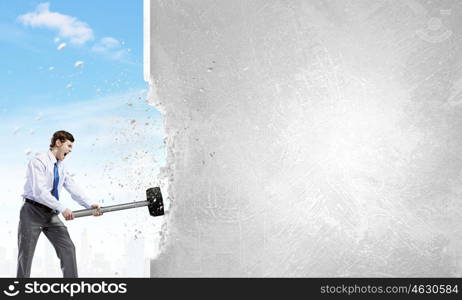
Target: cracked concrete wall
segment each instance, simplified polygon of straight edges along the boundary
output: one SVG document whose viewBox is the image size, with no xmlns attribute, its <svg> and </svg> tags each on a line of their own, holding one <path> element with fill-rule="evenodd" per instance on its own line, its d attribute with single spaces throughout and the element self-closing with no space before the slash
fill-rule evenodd
<svg viewBox="0 0 462 300">
<path fill-rule="evenodd" d="M 151 101 L 164 113 L 168 156 L 163 175 L 169 182 L 168 191 L 170 206 L 163 232 L 162 254 L 150 264 L 152 276 L 462 276 L 462 158 L 462 69 L 461 52 L 462 6 L 460 1 L 362 1 L 202 0 L 152 1 L 149 5 L 148 73 L 151 86 Z"/>
</svg>

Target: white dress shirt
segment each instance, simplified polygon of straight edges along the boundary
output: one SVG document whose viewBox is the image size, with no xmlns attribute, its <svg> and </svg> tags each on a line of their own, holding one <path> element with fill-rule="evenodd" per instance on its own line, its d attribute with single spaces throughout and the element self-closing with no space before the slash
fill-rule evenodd
<svg viewBox="0 0 462 300">
<path fill-rule="evenodd" d="M 81 205 L 87 208 L 91 207 L 87 198 L 79 186 L 77 186 L 74 180 L 69 174 L 63 162 L 64 161 L 58 161 L 52 152 L 49 151 L 45 153 L 40 153 L 30 160 L 27 168 L 26 177 L 26 181 L 22 197 L 33 200 L 59 212 L 63 212 L 66 208 L 61 201 L 57 200 L 51 193 L 53 188 L 54 174 L 54 166 L 57 161 L 58 163 L 59 182 L 58 185 L 58 195 L 61 195 L 62 186 L 69 192 L 73 200 L 77 202 Z"/>
</svg>

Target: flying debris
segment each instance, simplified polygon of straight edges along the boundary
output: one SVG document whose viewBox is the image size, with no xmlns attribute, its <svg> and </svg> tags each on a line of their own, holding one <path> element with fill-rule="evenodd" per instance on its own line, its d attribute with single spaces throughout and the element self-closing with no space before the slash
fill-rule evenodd
<svg viewBox="0 0 462 300">
<path fill-rule="evenodd" d="M 74 67 L 82 67 L 84 64 L 84 62 L 82 61 L 76 61 L 74 65 Z"/>
<path fill-rule="evenodd" d="M 73 88 L 73 85 L 70 83 L 66 85 L 67 90 L 68 89 Z"/>
<path fill-rule="evenodd" d="M 15 135 L 23 128 L 21 127 L 16 127 L 13 132 L 14 135 L 15 133 Z"/>
<path fill-rule="evenodd" d="M 57 50 L 61 50 L 65 48 L 67 45 L 66 43 L 62 43 L 58 45 Z"/>
<path fill-rule="evenodd" d="M 37 120 L 41 120 L 43 118 L 43 114 L 42 113 L 38 113 L 38 115 L 33 119 Z"/>
<path fill-rule="evenodd" d="M 56 68 L 54 66 L 50 66 L 48 69 L 50 71 L 52 71 Z"/>
</svg>

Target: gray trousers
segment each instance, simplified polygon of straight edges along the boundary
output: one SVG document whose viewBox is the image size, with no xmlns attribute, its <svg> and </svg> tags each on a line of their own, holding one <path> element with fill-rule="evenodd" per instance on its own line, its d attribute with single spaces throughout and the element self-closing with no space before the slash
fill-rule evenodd
<svg viewBox="0 0 462 300">
<path fill-rule="evenodd" d="M 30 278 L 31 267 L 37 241 L 42 231 L 55 248 L 57 255 L 61 262 L 61 268 L 63 273 L 63 277 L 68 278 L 74 278 L 78 277 L 77 268 L 75 247 L 69 235 L 67 228 L 59 218 L 57 213 L 51 212 L 45 208 L 36 206 L 30 203 L 25 202 L 22 207 L 20 213 L 20 218 L 18 230 L 18 255 L 17 278 Z"/>
</svg>

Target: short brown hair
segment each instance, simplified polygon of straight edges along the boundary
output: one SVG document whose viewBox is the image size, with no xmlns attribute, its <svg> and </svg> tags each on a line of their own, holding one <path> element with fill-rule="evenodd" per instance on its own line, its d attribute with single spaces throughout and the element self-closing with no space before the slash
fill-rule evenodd
<svg viewBox="0 0 462 300">
<path fill-rule="evenodd" d="M 72 134 L 66 131 L 62 130 L 58 131 L 56 131 L 51 138 L 50 149 L 54 147 L 57 140 L 59 140 L 63 143 L 67 140 L 74 142 L 74 138 Z"/>
</svg>

